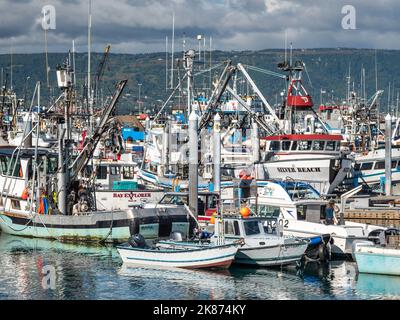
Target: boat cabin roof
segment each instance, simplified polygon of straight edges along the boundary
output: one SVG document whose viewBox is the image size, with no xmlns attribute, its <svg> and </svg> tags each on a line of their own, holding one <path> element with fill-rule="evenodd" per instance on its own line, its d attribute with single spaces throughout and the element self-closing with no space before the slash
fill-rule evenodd
<svg viewBox="0 0 400 320">
<path fill-rule="evenodd" d="M 343 140 L 343 139 L 342 135 L 320 134 L 293 134 L 289 135 L 278 135 L 261 138 L 264 140 L 271 141 L 288 141 L 286 140 L 295 141 L 339 141 Z"/>
<path fill-rule="evenodd" d="M 0 148 L 0 156 L 10 157 L 15 156 L 18 151 L 16 147 L 2 147 L 4 148 Z M 22 148 L 19 152 L 19 157 L 22 158 L 31 158 L 36 155 L 35 154 L 35 148 Z M 38 148 L 37 153 L 38 156 L 48 156 L 52 155 L 53 156 L 57 156 L 57 153 L 53 151 L 46 148 Z"/>
</svg>

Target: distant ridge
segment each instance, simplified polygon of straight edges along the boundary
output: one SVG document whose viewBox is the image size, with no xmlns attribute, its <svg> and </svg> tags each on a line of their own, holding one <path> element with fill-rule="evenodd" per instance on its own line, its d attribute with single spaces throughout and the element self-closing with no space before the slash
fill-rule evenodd
<svg viewBox="0 0 400 320">
<path fill-rule="evenodd" d="M 375 49 L 329 48 L 312 49 L 293 49 L 293 60 L 303 60 L 306 64 L 312 87 L 305 74 L 304 83 L 306 87 L 313 96 L 315 104 L 319 104 L 321 87 L 326 92 L 323 96 L 323 100 L 332 95 L 337 98 L 345 98 L 347 85 L 346 79 L 350 65 L 353 80 L 356 91 L 359 86 L 362 66 L 366 69 L 366 87 L 367 95 L 371 96 L 375 90 Z M 118 79 L 125 78 L 129 79 L 126 93 L 131 94 L 121 101 L 119 112 L 124 113 L 132 111 L 136 104 L 138 92 L 138 83 L 142 83 L 142 98 L 146 98 L 147 103 L 159 105 L 159 100 L 164 100 L 167 95 L 165 88 L 165 52 L 133 54 L 118 54 L 112 53 L 112 49 L 104 75 L 104 82 L 102 86 L 106 95 L 111 92 L 113 85 Z M 44 53 L 13 54 L 13 85 L 19 95 L 24 96 L 26 84 L 26 77 L 30 77 L 27 87 L 27 97 L 31 95 L 36 81 L 41 81 L 45 86 L 45 62 Z M 391 99 L 396 99 L 397 92 L 400 91 L 400 50 L 377 50 L 378 74 L 378 88 L 386 91 L 381 101 L 384 108 L 387 104 L 389 81 L 391 84 Z M 223 61 L 231 58 L 235 63 L 239 62 L 278 72 L 277 64 L 284 59 L 284 49 L 266 49 L 257 51 L 213 51 L 213 61 Z M 283 87 L 283 80 L 278 78 L 251 72 L 258 85 L 272 104 L 279 100 L 279 94 Z M 67 58 L 68 53 L 49 53 L 50 81 L 55 86 L 55 67 Z M 82 84 L 85 79 L 87 53 L 76 53 L 77 76 L 78 84 Z M 0 59 L 0 69 L 3 68 L 3 81 L 6 73 L 10 74 L 10 54 L 1 54 Z M 94 73 L 103 53 L 94 53 L 92 59 L 93 63 L 92 68 Z M 43 86 L 42 92 L 45 100 L 48 91 Z M 54 89 L 54 95 L 58 94 L 58 89 Z"/>
</svg>

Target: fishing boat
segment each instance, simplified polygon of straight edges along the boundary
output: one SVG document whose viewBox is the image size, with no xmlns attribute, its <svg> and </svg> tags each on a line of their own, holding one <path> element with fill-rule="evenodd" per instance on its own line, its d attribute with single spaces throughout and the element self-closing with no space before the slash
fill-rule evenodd
<svg viewBox="0 0 400 320">
<path fill-rule="evenodd" d="M 37 97 L 37 108 L 40 108 L 40 81 L 36 85 L 34 95 L 26 118 L 21 143 L 18 147 L 11 146 L 4 140 L 0 149 L 0 227 L 3 232 L 14 235 L 37 238 L 56 239 L 62 241 L 113 242 L 120 243 L 126 241 L 132 234 L 140 232 L 150 239 L 168 236 L 171 231 L 180 231 L 188 236 L 191 231 L 190 224 L 190 216 L 185 208 L 168 207 L 161 211 L 156 208 L 127 208 L 119 209 L 117 204 L 102 208 L 98 208 L 95 183 L 92 172 L 87 172 L 95 151 L 101 139 L 108 134 L 118 132 L 118 126 L 112 117 L 119 99 L 128 81 L 124 79 L 118 83 L 112 97 L 99 113 L 95 124 L 76 149 L 78 132 L 73 125 L 83 119 L 72 112 L 77 106 L 71 102 L 71 96 L 76 94 L 72 79 L 73 70 L 69 59 L 65 64 L 57 68 L 58 85 L 62 92 L 55 104 L 39 115 L 40 119 L 33 119 L 33 104 Z M 42 119 L 57 130 L 57 144 L 54 149 L 39 147 L 39 139 L 32 143 L 33 131 L 39 136 Z"/>
<path fill-rule="evenodd" d="M 117 246 L 117 249 L 124 263 L 129 264 L 154 267 L 169 268 L 186 268 L 190 269 L 209 268 L 229 268 L 234 259 L 238 249 L 238 243 L 219 244 L 214 244 L 170 242 L 164 242 L 157 246 L 151 247 L 147 247 L 140 236 L 134 236 L 135 241 L 133 245 L 128 243 L 122 246 Z"/>
<path fill-rule="evenodd" d="M 226 240 L 237 241 L 241 238 L 245 245 L 240 247 L 235 257 L 235 263 L 244 265 L 261 266 L 263 267 L 287 265 L 300 262 L 310 242 L 306 239 L 302 239 L 291 237 L 284 237 L 277 234 L 270 234 L 265 231 L 263 220 L 259 217 L 244 217 L 240 215 L 230 216 L 224 214 L 223 219 L 215 218 L 215 229 L 211 241 L 217 241 L 222 234 Z"/>
<path fill-rule="evenodd" d="M 340 146 L 343 137 L 339 134 L 333 133 L 313 109 L 314 104 L 311 96 L 305 88 L 302 82 L 302 74 L 305 69 L 305 65 L 302 61 L 298 61 L 293 65 L 285 63 L 279 67 L 288 73 L 287 89 L 282 106 L 279 110 L 282 124 L 280 132 L 261 138 L 265 146 L 262 151 L 262 159 L 256 170 L 258 179 L 283 180 L 287 178 L 306 182 L 310 184 L 322 194 L 332 194 L 337 187 L 341 184 L 351 170 L 352 161 L 347 154 L 341 151 Z"/>
<path fill-rule="evenodd" d="M 342 224 L 337 223 L 332 225 L 325 224 L 325 209 L 329 202 L 321 198 L 321 194 L 308 183 L 288 180 L 290 181 L 267 181 L 264 186 L 259 188 L 256 200 L 255 199 L 249 200 L 252 204 L 252 209 L 259 215 L 267 219 L 265 225 L 269 225 L 272 229 L 281 228 L 283 235 L 297 237 L 310 237 L 330 235 L 330 242 L 331 252 L 333 256 L 351 256 L 354 243 L 367 241 L 371 242 L 374 237 L 374 232 L 384 229 L 383 227 L 360 223 L 346 221 Z"/>
</svg>

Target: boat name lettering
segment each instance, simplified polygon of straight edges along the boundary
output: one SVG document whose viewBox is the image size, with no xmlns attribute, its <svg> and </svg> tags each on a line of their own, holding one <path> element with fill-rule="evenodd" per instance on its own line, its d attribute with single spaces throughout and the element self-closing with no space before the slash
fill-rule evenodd
<svg viewBox="0 0 400 320">
<path fill-rule="evenodd" d="M 136 193 L 130 192 L 132 193 L 115 193 L 113 194 L 113 198 L 128 198 L 132 200 L 134 198 L 150 198 L 151 196 L 151 194 L 149 193 Z"/>
<path fill-rule="evenodd" d="M 277 168 L 278 172 L 283 173 L 294 173 L 298 172 L 305 173 L 314 173 L 321 172 L 321 169 L 319 168 Z"/>
</svg>

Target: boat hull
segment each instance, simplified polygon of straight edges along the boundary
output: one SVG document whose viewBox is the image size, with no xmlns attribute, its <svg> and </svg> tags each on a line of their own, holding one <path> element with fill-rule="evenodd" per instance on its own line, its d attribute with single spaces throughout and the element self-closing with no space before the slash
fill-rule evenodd
<svg viewBox="0 0 400 320">
<path fill-rule="evenodd" d="M 84 216 L 43 215 L 36 215 L 32 218 L 25 214 L 20 214 L 0 213 L 0 227 L 3 232 L 8 234 L 34 238 L 57 239 L 62 241 L 83 242 L 98 242 L 121 243 L 127 240 L 131 234 L 131 224 L 132 218 L 128 210 L 127 212 L 101 213 L 92 214 Z"/>
<path fill-rule="evenodd" d="M 360 245 L 361 246 L 357 246 L 354 253 L 357 264 L 358 269 L 360 273 L 380 274 L 385 275 L 391 275 L 400 276 L 400 249 L 385 248 L 381 247 Z"/>
<path fill-rule="evenodd" d="M 235 263 L 239 264 L 261 266 L 271 266 L 286 265 L 294 263 L 301 260 L 306 249 L 307 249 L 308 243 L 296 243 L 298 244 L 281 245 L 258 247 L 251 247 L 247 248 L 243 247 L 239 249 L 235 257 Z"/>
<path fill-rule="evenodd" d="M 164 249 L 156 250 L 143 249 L 128 247 L 118 247 L 117 249 L 124 263 L 131 265 L 147 266 L 161 268 L 187 268 L 191 269 L 208 268 L 229 268 L 233 261 L 238 248 L 234 245 L 226 245 L 224 246 L 219 246 L 187 250 L 168 250 Z"/>
</svg>

